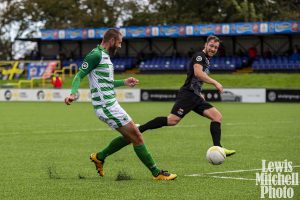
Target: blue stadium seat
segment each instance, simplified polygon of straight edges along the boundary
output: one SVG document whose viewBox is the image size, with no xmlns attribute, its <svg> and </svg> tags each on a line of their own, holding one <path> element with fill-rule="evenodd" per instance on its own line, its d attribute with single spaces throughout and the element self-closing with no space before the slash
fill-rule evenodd
<svg viewBox="0 0 300 200">
<path fill-rule="evenodd" d="M 300 61 L 292 60 L 287 56 L 273 56 L 275 57 L 267 58 L 259 57 L 253 62 L 252 67 L 254 71 L 264 70 L 265 72 L 266 70 L 271 71 L 275 70 L 278 71 L 295 70 L 299 70 L 300 68 Z M 298 61 L 299 63 L 299 64 L 297 63 Z"/>
<path fill-rule="evenodd" d="M 188 64 L 189 58 L 185 57 L 156 57 L 151 59 L 150 59 L 140 63 L 139 67 L 141 71 L 149 71 L 153 70 L 160 71 L 184 71 L 186 68 Z M 146 63 L 152 63 L 150 64 L 154 66 L 152 67 L 146 67 Z"/>
</svg>

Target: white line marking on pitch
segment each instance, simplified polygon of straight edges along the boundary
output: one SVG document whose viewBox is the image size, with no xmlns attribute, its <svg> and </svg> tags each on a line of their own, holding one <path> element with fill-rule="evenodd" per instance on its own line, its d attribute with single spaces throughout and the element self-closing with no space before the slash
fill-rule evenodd
<svg viewBox="0 0 300 200">
<path fill-rule="evenodd" d="M 255 169 L 241 170 L 224 171 L 220 172 L 214 172 L 198 174 L 185 175 L 185 176 L 196 177 L 202 177 L 200 176 L 206 177 L 210 177 L 223 179 L 227 179 L 242 180 L 257 180 L 255 179 L 239 177 L 220 176 L 209 176 L 211 175 L 218 174 L 235 173 L 243 172 L 254 171 L 260 171 L 263 169 L 259 168 L 259 169 Z M 299 168 L 300 166 L 300 165 L 296 165 L 298 166 L 293 166 L 293 168 Z M 274 168 L 268 168 L 271 169 L 276 169 Z"/>
<path fill-rule="evenodd" d="M 219 176 L 212 176 L 210 177 L 222 179 L 226 179 L 241 180 L 252 180 L 250 181 L 255 180 L 256 182 L 256 179 L 252 179 L 240 177 L 233 177 Z"/>
<path fill-rule="evenodd" d="M 241 180 L 252 180 L 250 181 L 255 180 L 257 179 L 254 179 L 239 177 L 235 177 L 221 176 L 210 176 L 206 174 L 193 174 L 191 175 L 186 175 L 184 176 L 199 177 L 199 176 L 206 177 L 210 177 L 222 179 L 226 179 Z"/>
</svg>

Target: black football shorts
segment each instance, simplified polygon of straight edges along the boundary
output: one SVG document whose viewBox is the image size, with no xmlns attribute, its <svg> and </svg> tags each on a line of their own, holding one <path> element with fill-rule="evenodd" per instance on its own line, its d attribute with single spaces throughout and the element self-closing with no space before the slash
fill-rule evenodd
<svg viewBox="0 0 300 200">
<path fill-rule="evenodd" d="M 198 114 L 203 116 L 203 112 L 208 109 L 214 107 L 199 96 L 195 94 L 191 91 L 185 90 L 180 90 L 178 93 L 175 104 L 174 105 L 171 111 L 171 113 L 181 118 L 182 118 L 191 111 L 193 111 Z"/>
</svg>

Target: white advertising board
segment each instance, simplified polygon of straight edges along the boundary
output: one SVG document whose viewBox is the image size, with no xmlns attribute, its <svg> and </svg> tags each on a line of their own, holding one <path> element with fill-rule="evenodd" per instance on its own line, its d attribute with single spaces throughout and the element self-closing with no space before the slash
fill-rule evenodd
<svg viewBox="0 0 300 200">
<path fill-rule="evenodd" d="M 250 103 L 262 103 L 266 102 L 266 89 L 241 89 L 225 88 L 223 94 L 221 94 L 221 101 L 232 101 Z"/>
<path fill-rule="evenodd" d="M 65 97 L 70 93 L 70 89 L 0 89 L 0 101 L 46 101 L 63 102 Z M 117 100 L 120 102 L 139 102 L 140 100 L 140 89 L 115 89 Z M 90 102 L 91 100 L 90 90 L 88 89 L 80 89 L 78 90 L 79 94 L 79 97 L 77 101 L 82 102 Z"/>
</svg>

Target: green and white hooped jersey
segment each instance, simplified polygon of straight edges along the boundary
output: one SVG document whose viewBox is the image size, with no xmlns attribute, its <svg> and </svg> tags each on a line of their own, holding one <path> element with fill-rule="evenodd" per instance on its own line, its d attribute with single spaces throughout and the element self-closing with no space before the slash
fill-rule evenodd
<svg viewBox="0 0 300 200">
<path fill-rule="evenodd" d="M 101 106 L 110 106 L 116 102 L 116 95 L 114 89 L 114 72 L 113 65 L 110 59 L 110 57 L 106 49 L 105 49 L 99 45 L 89 53 L 85 58 L 83 63 L 79 69 L 84 75 L 88 75 L 89 83 L 91 94 L 92 103 L 94 107 Z"/>
</svg>

